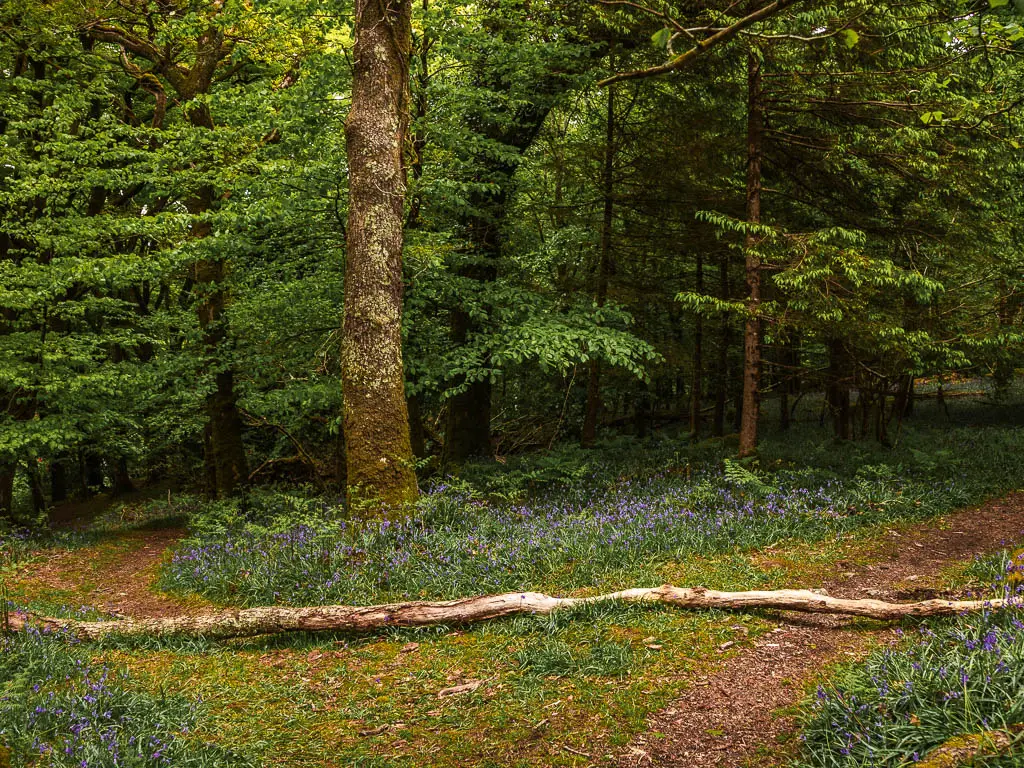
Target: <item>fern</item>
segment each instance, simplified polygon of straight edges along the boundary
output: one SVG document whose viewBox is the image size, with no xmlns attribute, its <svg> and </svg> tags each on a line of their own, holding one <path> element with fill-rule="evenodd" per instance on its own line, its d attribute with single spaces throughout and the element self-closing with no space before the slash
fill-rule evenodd
<svg viewBox="0 0 1024 768">
<path fill-rule="evenodd" d="M 742 488 L 749 493 L 760 495 L 765 495 L 779 490 L 774 486 L 765 482 L 760 476 L 736 461 L 727 458 L 723 460 L 724 468 L 724 475 L 727 481 Z"/>
</svg>

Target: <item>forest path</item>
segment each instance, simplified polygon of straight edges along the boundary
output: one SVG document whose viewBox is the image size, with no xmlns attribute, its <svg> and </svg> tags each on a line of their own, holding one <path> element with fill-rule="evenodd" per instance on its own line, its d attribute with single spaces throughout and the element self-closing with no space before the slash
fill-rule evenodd
<svg viewBox="0 0 1024 768">
<path fill-rule="evenodd" d="M 154 585 L 159 576 L 159 570 L 168 550 L 188 534 L 183 528 L 161 528 L 157 529 L 140 529 L 118 532 L 102 539 L 96 544 L 65 550 L 48 550 L 21 569 L 17 576 L 17 583 L 22 590 L 30 594 L 53 595 L 115 615 L 148 618 L 167 617 L 201 611 L 205 603 L 197 598 L 181 599 L 155 590 Z"/>
<path fill-rule="evenodd" d="M 864 622 L 838 616 L 784 614 L 779 626 L 750 649 L 729 658 L 709 676 L 691 680 L 687 691 L 668 707 L 649 718 L 644 732 L 619 754 L 616 763 L 623 767 L 663 766 L 667 768 L 732 768 L 775 765 L 790 751 L 782 745 L 792 742 L 797 726 L 791 708 L 801 700 L 806 686 L 829 664 L 862 657 L 874 643 L 895 639 L 895 627 L 865 628 Z M 917 586 L 937 577 L 944 569 L 1024 539 L 1024 491 L 948 515 L 899 534 L 892 530 L 882 558 L 875 563 L 859 565 L 840 561 L 837 565 L 842 572 L 823 586 L 832 596 L 857 598 L 872 597 L 891 600 L 922 599 L 937 596 Z"/>
</svg>

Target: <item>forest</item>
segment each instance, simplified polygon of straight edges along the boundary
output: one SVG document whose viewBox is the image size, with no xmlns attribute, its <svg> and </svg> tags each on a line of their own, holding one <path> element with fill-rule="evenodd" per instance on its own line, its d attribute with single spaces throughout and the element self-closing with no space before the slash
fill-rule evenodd
<svg viewBox="0 0 1024 768">
<path fill-rule="evenodd" d="M 1024 1 L 1001 0 L 0 0 L 0 768 L 47 766 L 713 766 L 797 768 L 1024 766 L 1024 192 Z"/>
</svg>

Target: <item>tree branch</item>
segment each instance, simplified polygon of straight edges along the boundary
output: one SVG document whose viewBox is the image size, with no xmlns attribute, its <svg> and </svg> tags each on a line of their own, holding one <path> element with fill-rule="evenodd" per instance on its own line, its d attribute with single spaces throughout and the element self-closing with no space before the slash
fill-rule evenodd
<svg viewBox="0 0 1024 768">
<path fill-rule="evenodd" d="M 591 604 L 618 601 L 633 603 L 659 603 L 682 609 L 778 610 L 858 616 L 881 620 L 927 617 L 1022 606 L 1019 600 L 957 601 L 933 600 L 911 603 L 892 603 L 871 599 L 843 599 L 807 590 L 721 592 L 700 587 L 684 588 L 667 585 L 655 588 L 638 588 L 585 598 L 559 598 L 533 592 L 518 592 L 437 602 L 421 601 L 369 606 L 264 607 L 230 610 L 219 613 L 110 621 L 79 621 L 64 619 L 27 617 L 13 613 L 7 618 L 6 631 L 21 631 L 35 623 L 52 631 L 62 630 L 82 639 L 95 640 L 108 635 L 193 635 L 226 638 L 296 631 L 333 631 L 370 632 L 386 628 L 468 624 L 515 615 L 542 615 Z"/>
<path fill-rule="evenodd" d="M 616 74 L 597 83 L 598 87 L 604 87 L 622 81 L 658 76 L 683 69 L 688 66 L 703 53 L 728 41 L 748 27 L 769 17 L 802 0 L 773 0 L 775 1 L 737 21 L 728 27 L 721 29 L 705 39 L 700 41 L 693 47 L 675 57 L 665 64 L 640 70 Z"/>
</svg>

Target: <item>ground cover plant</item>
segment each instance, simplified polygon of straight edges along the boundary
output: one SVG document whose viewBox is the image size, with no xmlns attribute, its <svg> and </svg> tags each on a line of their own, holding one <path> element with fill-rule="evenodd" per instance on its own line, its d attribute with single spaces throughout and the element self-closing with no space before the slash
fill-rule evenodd
<svg viewBox="0 0 1024 768">
<path fill-rule="evenodd" d="M 991 766 L 1019 766 L 1024 760 L 1021 745 L 1024 732 L 1024 583 L 1024 551 L 1006 551 L 975 564 L 965 572 L 974 581 L 986 584 L 980 594 L 1008 599 L 1015 607 L 966 615 L 953 620 L 929 622 L 915 630 L 897 647 L 878 650 L 863 664 L 842 670 L 836 677 L 819 686 L 809 708 L 803 733 L 804 753 L 798 765 L 816 767 L 893 766 L 917 763 L 934 766 L 964 763 Z"/>
<path fill-rule="evenodd" d="M 766 441 L 762 462 L 771 471 L 749 469 L 722 456 L 729 448 L 696 446 L 693 457 L 678 449 L 662 454 L 660 468 L 646 450 L 648 473 L 632 477 L 622 461 L 609 465 L 593 459 L 588 473 L 528 498 L 508 500 L 508 475 L 435 487 L 422 501 L 417 515 L 405 520 L 362 523 L 344 519 L 342 510 L 321 502 L 318 516 L 307 505 L 296 509 L 277 499 L 200 521 L 203 531 L 177 549 L 160 582 L 163 588 L 239 605 L 365 603 L 416 598 L 446 598 L 515 590 L 567 591 L 608 586 L 637 586 L 635 579 L 654 581 L 659 564 L 710 554 L 770 546 L 792 539 L 820 540 L 888 520 L 913 520 L 935 515 L 1013 488 L 1024 471 L 1024 458 L 1014 448 L 1021 436 L 1018 428 L 946 429 L 909 428 L 900 449 L 889 453 L 859 446 L 839 447 L 790 434 Z M 489 484 L 504 491 L 498 498 L 488 492 Z"/>
<path fill-rule="evenodd" d="M 156 694 L 132 688 L 126 671 L 92 660 L 93 652 L 67 637 L 57 637 L 31 630 L 25 633 L 0 636 L 0 765 L 19 767 L 42 765 L 72 768 L 156 768 L 160 766 L 181 766 L 191 768 L 241 768 L 251 764 L 226 749 L 203 742 L 192 735 L 202 718 L 200 701 L 177 695 Z"/>
<path fill-rule="evenodd" d="M 7 571 L 12 600 L 36 611 L 95 601 L 104 569 L 138 556 L 146 535 L 162 534 L 161 518 L 175 525 L 188 512 L 196 529 L 165 562 L 161 585 L 196 593 L 203 580 L 175 582 L 184 566 L 180 556 L 204 547 L 219 553 L 206 594 L 223 603 L 336 600 L 377 602 L 403 596 L 466 594 L 515 583 L 568 592 L 665 581 L 727 589 L 817 586 L 835 573 L 835 562 L 869 562 L 894 531 L 911 538 L 919 521 L 1013 487 L 1020 475 L 1019 428 L 1005 425 L 973 430 L 922 420 L 905 430 L 895 450 L 867 443 L 836 444 L 808 425 L 766 440 L 760 463 L 723 462 L 731 447 L 721 442 L 617 442 L 580 460 L 574 448 L 540 463 L 512 460 L 499 471 L 478 469 L 428 497 L 415 526 L 384 525 L 359 533 L 362 552 L 353 557 L 350 523 L 329 499 L 291 492 L 249 496 L 245 504 L 203 503 L 191 496 L 147 502 L 136 512 L 111 511 L 99 520 L 100 531 L 60 538 L 55 551 L 28 544 L 28 557 Z M 552 617 L 527 617 L 464 630 L 391 631 L 365 637 L 334 635 L 182 643 L 172 639 L 103 642 L 89 653 L 94 662 L 129 674 L 121 689 L 157 701 L 177 693 L 203 697 L 202 716 L 191 724 L 185 746 L 213 742 L 263 765 L 493 765 L 568 766 L 608 760 L 687 684 L 761 638 L 775 626 L 771 616 L 680 613 L 668 610 L 610 605 Z M 31 578 L 32 566 L 50 552 L 78 571 L 60 594 Z M 374 557 L 387 558 L 410 543 L 420 548 L 384 581 L 370 578 Z M 493 568 L 497 553 L 517 545 L 521 555 L 504 570 Z M 356 575 L 326 587 L 341 567 Z M 535 530 L 536 545 L 516 533 Z"/>
</svg>

